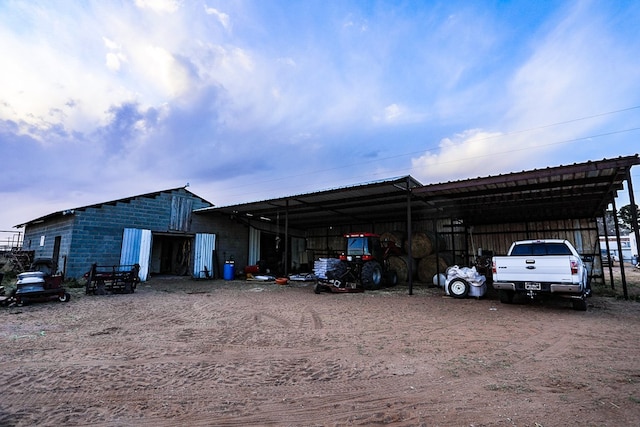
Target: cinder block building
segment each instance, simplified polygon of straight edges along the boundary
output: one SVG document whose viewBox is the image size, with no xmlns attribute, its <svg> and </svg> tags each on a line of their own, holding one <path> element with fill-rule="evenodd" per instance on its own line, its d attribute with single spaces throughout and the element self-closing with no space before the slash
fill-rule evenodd
<svg viewBox="0 0 640 427">
<path fill-rule="evenodd" d="M 189 191 L 185 186 L 52 213 L 17 226 L 25 226 L 23 250 L 33 252 L 35 258 L 52 258 L 59 271 L 64 272 L 66 277 L 78 278 L 88 271 L 93 263 L 100 265 L 141 264 L 141 279 L 145 280 L 150 273 L 200 276 L 204 271 L 214 271 L 215 235 L 211 227 L 193 218 L 192 211 L 213 206 L 210 202 Z"/>
</svg>

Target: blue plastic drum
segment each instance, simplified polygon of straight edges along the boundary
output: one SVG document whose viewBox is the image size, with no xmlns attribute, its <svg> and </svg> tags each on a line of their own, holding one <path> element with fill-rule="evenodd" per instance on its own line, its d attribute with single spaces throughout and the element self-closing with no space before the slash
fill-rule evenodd
<svg viewBox="0 0 640 427">
<path fill-rule="evenodd" d="M 235 266 L 233 261 L 226 261 L 224 265 L 223 276 L 224 280 L 233 280 L 235 275 Z"/>
</svg>

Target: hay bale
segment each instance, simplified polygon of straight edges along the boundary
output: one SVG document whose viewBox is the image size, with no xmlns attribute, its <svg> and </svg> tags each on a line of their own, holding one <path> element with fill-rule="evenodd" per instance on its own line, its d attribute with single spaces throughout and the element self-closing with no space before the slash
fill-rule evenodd
<svg viewBox="0 0 640 427">
<path fill-rule="evenodd" d="M 410 277 L 409 276 L 409 265 L 411 265 L 413 276 L 415 277 L 417 268 L 417 264 L 414 258 L 410 258 L 406 255 L 400 255 L 398 256 L 391 256 L 388 258 L 390 269 L 395 270 L 397 274 L 398 282 L 408 282 Z"/>
<path fill-rule="evenodd" d="M 436 274 L 439 266 L 439 273 L 445 273 L 448 266 L 446 262 L 443 258 L 433 255 L 429 255 L 419 260 L 417 271 L 418 269 L 418 280 L 431 285 L 433 282 L 433 278 Z"/>
<path fill-rule="evenodd" d="M 449 267 L 456 264 L 455 257 L 456 259 L 454 252 L 444 250 L 446 251 L 439 251 L 438 254 L 446 263 Z"/>
<path fill-rule="evenodd" d="M 439 251 L 444 250 L 445 248 L 444 240 L 440 239 L 436 239 L 435 234 L 430 232 L 414 232 L 411 236 L 411 256 L 417 259 L 421 259 L 435 252 L 436 244 Z M 405 250 L 409 253 L 409 243 L 408 240 L 405 244 Z"/>
</svg>

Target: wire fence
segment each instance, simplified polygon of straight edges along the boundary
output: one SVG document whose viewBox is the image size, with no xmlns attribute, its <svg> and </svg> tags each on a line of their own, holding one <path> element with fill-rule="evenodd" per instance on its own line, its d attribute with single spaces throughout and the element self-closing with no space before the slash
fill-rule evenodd
<svg viewBox="0 0 640 427">
<path fill-rule="evenodd" d="M 12 231 L 0 230 L 0 252 L 9 252 L 13 250 L 20 250 L 22 247 L 24 234 L 22 232 L 16 231 Z"/>
</svg>

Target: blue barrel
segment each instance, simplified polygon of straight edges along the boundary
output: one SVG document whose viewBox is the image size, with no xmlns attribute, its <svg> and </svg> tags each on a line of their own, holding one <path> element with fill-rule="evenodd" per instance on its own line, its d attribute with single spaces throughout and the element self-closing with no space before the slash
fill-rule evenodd
<svg viewBox="0 0 640 427">
<path fill-rule="evenodd" d="M 233 280 L 235 275 L 235 269 L 234 262 L 232 261 L 226 261 L 224 265 L 224 267 L 223 276 L 224 280 Z"/>
</svg>

